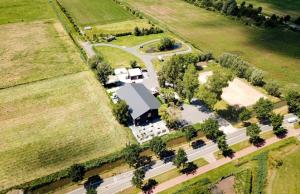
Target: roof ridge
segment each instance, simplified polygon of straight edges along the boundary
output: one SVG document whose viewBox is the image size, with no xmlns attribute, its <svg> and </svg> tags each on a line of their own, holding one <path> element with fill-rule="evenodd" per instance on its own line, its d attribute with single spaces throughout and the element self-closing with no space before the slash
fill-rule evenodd
<svg viewBox="0 0 300 194">
<path fill-rule="evenodd" d="M 150 108 L 151 110 L 151 108 L 147 101 L 144 100 L 143 96 L 141 96 L 141 95 L 135 87 L 132 86 L 134 85 L 138 85 L 142 86 L 143 85 L 145 87 L 143 84 L 137 83 L 132 83 L 130 84 L 132 88 L 133 87 L 135 91 L 139 96 L 142 100 L 143 98 L 142 102 L 143 100 L 144 104 L 146 104 L 149 110 Z"/>
</svg>

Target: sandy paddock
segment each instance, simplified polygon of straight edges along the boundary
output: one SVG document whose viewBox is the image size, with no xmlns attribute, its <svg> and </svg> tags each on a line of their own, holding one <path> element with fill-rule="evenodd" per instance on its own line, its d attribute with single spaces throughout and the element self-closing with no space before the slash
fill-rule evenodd
<svg viewBox="0 0 300 194">
<path fill-rule="evenodd" d="M 229 82 L 229 86 L 223 89 L 222 99 L 226 101 L 229 105 L 249 106 L 250 106 L 254 104 L 261 98 L 266 98 L 266 96 L 247 83 L 242 80 L 236 77 L 233 81 Z"/>
</svg>

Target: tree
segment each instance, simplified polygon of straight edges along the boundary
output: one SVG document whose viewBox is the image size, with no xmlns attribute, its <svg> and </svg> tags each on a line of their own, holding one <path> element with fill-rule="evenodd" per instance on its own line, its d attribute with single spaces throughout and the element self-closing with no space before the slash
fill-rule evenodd
<svg viewBox="0 0 300 194">
<path fill-rule="evenodd" d="M 165 101 L 165 103 L 167 103 L 174 102 L 175 100 L 175 92 L 173 88 L 161 88 L 160 91 L 161 96 L 162 96 Z"/>
<path fill-rule="evenodd" d="M 166 149 L 166 144 L 162 139 L 162 138 L 157 136 L 155 137 L 151 140 L 150 139 L 150 144 L 149 146 L 151 150 L 152 151 L 158 156 L 160 156 L 162 152 L 163 153 Z"/>
<path fill-rule="evenodd" d="M 169 106 L 165 104 L 164 104 L 162 105 L 161 105 L 158 111 L 161 118 L 161 119 L 165 121 L 167 126 L 171 128 L 175 128 L 177 126 L 179 115 L 179 109 L 174 106 L 167 107 Z"/>
<path fill-rule="evenodd" d="M 273 110 L 273 105 L 271 101 L 267 99 L 261 98 L 260 98 L 253 107 L 255 114 L 256 112 L 256 117 L 261 121 L 266 120 L 264 119 L 269 119 L 271 111 Z"/>
<path fill-rule="evenodd" d="M 203 131 L 207 138 L 208 138 L 214 141 L 217 140 L 218 137 L 224 134 L 223 133 L 223 132 L 219 130 L 219 124 L 217 120 L 210 118 L 206 120 L 201 124 L 201 130 Z"/>
<path fill-rule="evenodd" d="M 141 189 L 143 184 L 143 181 L 145 177 L 145 171 L 141 168 L 135 170 L 131 181 L 134 186 L 136 186 L 136 187 Z"/>
<path fill-rule="evenodd" d="M 139 145 L 135 144 L 130 144 L 132 145 L 126 145 L 125 149 L 124 147 L 122 154 L 123 152 L 124 159 L 131 167 L 135 167 L 135 168 L 139 166 L 140 162 L 140 154 L 142 151 L 141 147 Z"/>
<path fill-rule="evenodd" d="M 264 78 L 263 72 L 257 69 L 254 69 L 252 72 L 251 76 L 250 77 L 250 81 L 253 85 L 258 86 L 262 86 L 264 82 L 263 80 Z"/>
<path fill-rule="evenodd" d="M 185 95 L 189 102 L 191 102 L 191 100 L 194 96 L 195 92 L 199 85 L 198 76 L 197 70 L 196 69 L 194 65 L 190 64 L 185 72 L 183 79 L 183 83 L 184 87 Z"/>
<path fill-rule="evenodd" d="M 223 5 L 222 10 L 222 12 L 228 15 L 236 15 L 238 11 L 237 3 L 236 0 L 226 0 Z"/>
<path fill-rule="evenodd" d="M 173 162 L 176 167 L 179 168 L 183 167 L 185 166 L 187 161 L 188 161 L 186 153 L 182 148 L 179 148 L 178 152 L 177 153 Z"/>
<path fill-rule="evenodd" d="M 97 190 L 94 188 L 88 188 L 86 194 L 97 194 Z"/>
<path fill-rule="evenodd" d="M 288 105 L 289 111 L 290 112 L 297 114 L 299 117 L 300 115 L 300 93 L 295 91 L 288 91 L 287 95 L 285 96 L 285 100 L 286 100 Z"/>
<path fill-rule="evenodd" d="M 284 22 L 286 22 L 290 21 L 291 17 L 290 15 L 285 15 L 283 18 Z"/>
<path fill-rule="evenodd" d="M 280 135 L 286 132 L 286 130 L 282 127 L 283 119 L 284 119 L 283 115 L 273 113 L 270 118 L 271 123 L 273 127 L 273 130 L 276 135 Z"/>
<path fill-rule="evenodd" d="M 260 136 L 259 135 L 261 131 L 261 130 L 257 124 L 253 124 L 249 125 L 246 129 L 246 132 L 247 136 L 251 137 L 250 138 L 249 140 L 251 144 L 252 143 L 255 144 L 260 142 L 261 140 Z"/>
<path fill-rule="evenodd" d="M 279 85 L 277 83 L 273 82 L 269 82 L 264 85 L 265 90 L 269 93 L 268 94 L 276 97 L 280 97 L 281 93 L 279 89 Z"/>
<path fill-rule="evenodd" d="M 239 119 L 244 122 L 250 119 L 251 118 L 252 112 L 246 108 L 245 108 L 240 112 L 239 116 Z"/>
<path fill-rule="evenodd" d="M 137 61 L 136 60 L 132 60 L 131 62 L 130 60 L 130 64 L 131 68 L 137 68 L 138 66 Z"/>
<path fill-rule="evenodd" d="M 197 136 L 197 132 L 193 126 L 189 126 L 184 129 L 185 136 L 187 141 L 190 142 L 192 139 L 193 138 Z"/>
<path fill-rule="evenodd" d="M 300 16 L 296 19 L 295 19 L 294 23 L 298 25 L 300 25 Z"/>
<path fill-rule="evenodd" d="M 217 138 L 217 143 L 218 147 L 222 152 L 223 154 L 227 153 L 230 149 L 226 141 L 226 136 L 224 135 L 222 135 Z"/>
<path fill-rule="evenodd" d="M 206 105 L 207 105 L 208 108 L 212 110 L 214 109 L 214 105 L 218 102 L 217 96 L 216 94 L 212 92 L 203 85 L 200 85 L 200 86 L 196 95 L 196 97 L 200 100 Z"/>
<path fill-rule="evenodd" d="M 220 71 L 215 71 L 212 76 L 211 76 L 208 78 L 207 87 L 210 91 L 216 94 L 217 99 L 221 99 L 222 89 L 228 86 L 228 80 L 229 82 L 232 78 L 232 75 L 230 74 L 224 73 Z"/>
<path fill-rule="evenodd" d="M 137 27 L 135 27 L 134 30 L 133 34 L 136 36 L 138 36 L 142 35 L 141 30 Z"/>
<path fill-rule="evenodd" d="M 175 40 L 171 39 L 172 38 L 164 37 L 166 38 L 162 38 L 159 45 L 158 44 L 158 49 L 159 51 L 172 50 L 174 48 L 175 44 Z"/>
<path fill-rule="evenodd" d="M 130 119 L 129 108 L 125 101 L 124 100 L 120 100 L 115 104 L 113 106 L 113 114 L 116 118 L 120 124 L 127 125 Z"/>
<path fill-rule="evenodd" d="M 100 82 L 104 85 L 107 83 L 109 75 L 111 75 L 113 72 L 113 68 L 107 63 L 99 63 L 97 66 L 97 70 Z"/>
<path fill-rule="evenodd" d="M 85 174 L 85 170 L 84 166 L 83 166 L 79 164 L 75 164 L 71 166 L 69 170 L 69 174 L 68 174 L 70 179 L 74 182 L 77 182 L 83 180 L 84 174 Z"/>
</svg>

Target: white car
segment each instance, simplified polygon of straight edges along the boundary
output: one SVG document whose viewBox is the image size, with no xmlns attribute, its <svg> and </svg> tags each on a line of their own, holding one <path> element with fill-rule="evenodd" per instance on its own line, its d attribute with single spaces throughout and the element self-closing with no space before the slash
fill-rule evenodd
<svg viewBox="0 0 300 194">
<path fill-rule="evenodd" d="M 297 117 L 290 117 L 292 118 L 288 118 L 287 121 L 289 123 L 293 123 L 297 122 L 298 118 L 297 120 Z"/>
</svg>

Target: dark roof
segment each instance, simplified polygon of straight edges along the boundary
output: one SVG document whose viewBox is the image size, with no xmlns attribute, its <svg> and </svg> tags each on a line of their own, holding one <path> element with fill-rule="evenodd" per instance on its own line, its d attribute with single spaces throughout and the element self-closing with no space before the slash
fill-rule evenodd
<svg viewBox="0 0 300 194">
<path fill-rule="evenodd" d="M 127 84 L 119 89 L 117 92 L 118 97 L 123 100 L 125 100 L 132 112 L 131 113 L 132 118 L 135 119 L 139 117 L 145 113 L 150 110 L 157 109 L 160 107 L 160 103 L 143 84 L 131 83 L 132 84 Z"/>
</svg>

